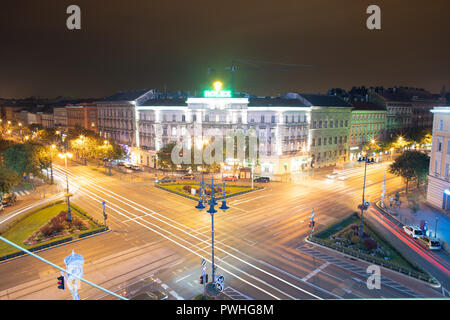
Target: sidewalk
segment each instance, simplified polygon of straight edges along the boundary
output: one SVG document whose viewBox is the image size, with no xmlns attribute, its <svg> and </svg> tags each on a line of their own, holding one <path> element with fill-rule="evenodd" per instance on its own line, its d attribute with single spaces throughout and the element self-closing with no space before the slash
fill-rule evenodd
<svg viewBox="0 0 450 320">
<path fill-rule="evenodd" d="M 450 217 L 426 204 L 426 191 L 414 189 L 409 191 L 409 201 L 404 193 L 400 193 L 400 205 L 395 205 L 395 196 L 393 196 L 394 200 L 391 208 L 390 203 L 388 196 L 385 200 L 385 207 L 395 218 L 404 224 L 420 227 L 422 221 L 426 222 L 427 226 L 426 232 L 428 236 L 433 237 L 435 236 L 436 226 L 437 221 L 437 231 L 436 236 L 446 246 L 447 252 L 450 244 Z"/>
</svg>

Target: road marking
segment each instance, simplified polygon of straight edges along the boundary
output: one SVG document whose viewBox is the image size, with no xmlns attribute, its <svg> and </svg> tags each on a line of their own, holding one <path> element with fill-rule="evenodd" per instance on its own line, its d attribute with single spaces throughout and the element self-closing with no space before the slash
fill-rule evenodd
<svg viewBox="0 0 450 320">
<path fill-rule="evenodd" d="M 171 290 L 169 293 L 174 296 L 177 300 L 184 300 L 184 298 L 178 295 L 175 291 Z"/>
<path fill-rule="evenodd" d="M 254 299 L 246 295 L 231 287 L 228 287 L 224 289 L 222 293 L 234 300 L 252 300 Z M 238 299 L 240 298 L 234 299 L 236 297 L 242 297 L 245 299 Z M 230 291 L 232 292 L 229 292 Z"/>
<path fill-rule="evenodd" d="M 323 269 L 327 267 L 329 264 L 329 262 L 325 262 L 324 264 L 317 268 L 302 279 L 302 281 L 306 281 L 305 282 L 309 279 L 314 276 Z"/>
<path fill-rule="evenodd" d="M 94 186 L 89 187 L 111 197 L 125 205 L 129 206 L 138 211 L 146 212 L 130 204 L 131 203 L 153 212 L 154 214 L 173 222 L 185 228 L 187 227 L 180 223 L 166 217 L 156 212 L 133 201 L 119 195 L 98 185 Z M 176 240 L 174 238 L 187 242 L 192 246 L 192 243 L 178 236 L 162 227 L 155 224 L 150 221 L 142 220 L 146 223 L 152 226 L 165 231 L 168 235 L 162 233 L 152 228 L 137 221 L 134 222 L 152 231 L 170 241 L 175 243 L 194 254 L 201 256 L 198 253 Z M 234 258 L 258 270 L 271 276 L 271 277 L 283 282 L 288 285 L 313 297 L 322 300 L 322 298 L 287 281 L 256 266 L 251 264 L 235 255 L 229 254 Z M 265 281 L 245 272 L 242 270 L 225 262 L 225 264 L 237 270 L 275 290 L 292 299 L 296 298 L 286 293 L 271 285 Z M 224 270 L 238 279 L 254 287 L 280 301 L 280 298 L 248 281 L 229 271 L 224 269 Z M 168 225 L 173 228 L 183 232 L 192 237 L 199 240 L 201 239 L 179 227 L 162 220 L 156 216 L 152 216 L 152 218 Z M 91 191 L 86 190 L 86 191 L 79 190 L 79 192 L 96 201 L 101 202 L 100 197 L 103 197 Z M 112 205 L 111 210 L 118 213 L 118 214 L 129 218 L 129 216 L 114 208 L 116 207 L 127 213 L 136 216 L 136 215 L 112 202 L 110 206 Z M 58 165 L 58 170 L 71 174 L 73 179 L 73 174 L 69 171 L 59 166 Z M 119 198 L 128 201 L 119 200 Z M 225 250 L 221 249 L 221 251 L 226 252 Z M 229 246 L 231 249 L 235 249 Z M 80 178 L 75 178 L 76 180 Z"/>
<path fill-rule="evenodd" d="M 257 197 L 255 197 L 250 199 L 239 201 L 238 199 L 236 202 L 230 203 L 235 206 L 235 205 L 251 201 L 264 197 L 266 197 L 272 194 L 266 194 L 268 195 L 264 195 Z"/>
</svg>

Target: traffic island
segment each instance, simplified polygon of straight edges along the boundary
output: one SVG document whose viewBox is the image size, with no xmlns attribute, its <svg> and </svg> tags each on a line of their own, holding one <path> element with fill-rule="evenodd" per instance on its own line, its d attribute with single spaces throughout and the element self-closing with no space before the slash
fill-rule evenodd
<svg viewBox="0 0 450 320">
<path fill-rule="evenodd" d="M 213 283 L 209 282 L 206 286 L 206 295 L 205 297 L 202 293 L 194 297 L 193 300 L 228 300 L 230 299 L 217 289 Z"/>
<path fill-rule="evenodd" d="M 107 231 L 104 225 L 96 221 L 75 204 L 71 203 L 71 209 L 72 221 L 68 222 L 68 207 L 66 203 L 62 201 L 58 201 L 32 211 L 10 224 L 6 229 L 2 231 L 1 236 L 21 246 L 30 251 L 35 251 L 47 248 L 102 232 Z M 19 251 L 15 248 L 1 241 L 0 246 L 0 261 L 26 254 L 23 251 Z"/>
<path fill-rule="evenodd" d="M 200 184 L 192 183 L 157 183 L 155 187 L 196 201 L 200 200 Z M 217 200 L 221 200 L 232 197 L 263 189 L 263 187 L 255 186 L 252 190 L 251 186 L 230 185 L 226 185 L 225 190 L 225 197 L 223 195 L 222 185 L 218 184 L 214 191 L 216 201 Z M 206 189 L 207 196 L 210 190 Z"/>
<path fill-rule="evenodd" d="M 359 228 L 360 218 L 356 212 L 349 216 L 332 225 L 326 227 L 308 239 L 312 242 L 321 245 L 368 262 L 385 267 L 420 280 L 435 284 L 436 280 L 430 275 L 416 264 L 403 255 L 397 250 L 384 238 L 377 232 L 375 228 L 366 221 L 363 223 L 364 231 L 363 238 L 359 237 Z"/>
</svg>

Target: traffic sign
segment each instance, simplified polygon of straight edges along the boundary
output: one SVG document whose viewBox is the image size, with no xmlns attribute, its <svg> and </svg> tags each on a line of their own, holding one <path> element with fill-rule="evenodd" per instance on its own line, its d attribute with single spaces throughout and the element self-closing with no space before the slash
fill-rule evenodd
<svg viewBox="0 0 450 320">
<path fill-rule="evenodd" d="M 216 289 L 220 292 L 224 291 L 223 290 L 223 284 L 220 282 L 216 282 L 215 287 L 216 285 Z"/>
<path fill-rule="evenodd" d="M 206 265 L 206 261 L 204 258 L 201 263 L 202 266 L 204 267 Z"/>
<path fill-rule="evenodd" d="M 217 276 L 217 280 L 215 281 L 222 283 L 223 285 L 224 280 L 224 276 L 220 274 Z"/>
</svg>

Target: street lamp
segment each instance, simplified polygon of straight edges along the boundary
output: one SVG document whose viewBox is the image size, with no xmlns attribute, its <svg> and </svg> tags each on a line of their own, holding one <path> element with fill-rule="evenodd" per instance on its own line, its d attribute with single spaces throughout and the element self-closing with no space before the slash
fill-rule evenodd
<svg viewBox="0 0 450 320">
<path fill-rule="evenodd" d="M 53 164 L 52 166 L 53 158 L 53 149 L 57 148 L 56 147 L 56 145 L 52 144 L 50 147 L 50 162 L 51 178 L 51 184 L 55 183 L 54 182 L 53 175 Z"/>
<path fill-rule="evenodd" d="M 67 158 L 71 159 L 73 156 L 73 154 L 71 153 L 65 152 L 67 153 L 59 153 L 58 155 L 60 158 L 65 160 L 65 167 L 67 170 Z"/>
<path fill-rule="evenodd" d="M 68 206 L 68 221 L 71 222 L 72 220 L 71 210 L 70 203 L 70 196 L 72 196 L 73 195 L 69 193 L 69 188 L 68 175 L 66 171 L 66 180 L 67 192 L 66 194 Z M 73 155 L 71 153 L 67 153 L 59 153 L 58 156 L 65 159 L 65 165 L 67 171 L 67 158 L 71 159 Z"/>
<path fill-rule="evenodd" d="M 366 180 L 367 164 L 369 160 L 368 161 L 368 156 L 367 156 L 365 160 L 364 173 L 363 191 L 362 198 L 362 202 L 358 207 L 361 211 L 360 224 L 359 231 L 359 235 L 362 239 L 363 235 L 363 218 L 364 210 L 367 210 L 370 204 L 370 203 L 365 201 L 365 192 Z M 373 139 L 372 138 L 371 145 L 372 147 L 375 143 L 375 140 Z M 367 154 L 369 154 L 370 150 L 370 146 L 367 152 Z"/>
<path fill-rule="evenodd" d="M 203 203 L 204 201 L 210 205 L 210 207 L 207 211 L 211 216 L 211 224 L 212 258 L 212 283 L 215 284 L 215 275 L 214 252 L 214 213 L 216 213 L 215 206 L 217 203 L 214 194 L 214 188 L 222 184 L 223 191 L 222 189 L 223 195 L 222 205 L 218 208 L 225 212 L 229 208 L 226 204 L 225 195 L 225 183 L 214 184 L 214 178 L 211 179 L 211 184 L 207 184 L 203 182 L 200 183 L 201 189 L 200 199 L 198 204 L 195 208 L 201 211 L 205 208 Z M 211 196 L 208 202 L 206 198 L 206 194 L 205 190 L 208 186 L 211 190 Z"/>
</svg>

